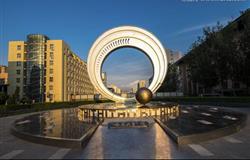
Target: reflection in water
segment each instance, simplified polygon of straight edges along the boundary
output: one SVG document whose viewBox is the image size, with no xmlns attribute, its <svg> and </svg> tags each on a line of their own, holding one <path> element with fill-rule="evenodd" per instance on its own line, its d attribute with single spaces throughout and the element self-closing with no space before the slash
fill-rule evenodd
<svg viewBox="0 0 250 160">
<path fill-rule="evenodd" d="M 179 135 L 188 135 L 207 132 L 226 127 L 242 122 L 245 118 L 244 114 L 227 110 L 212 107 L 204 106 L 181 106 L 180 109 L 182 111 L 174 113 L 175 114 L 179 114 L 175 117 L 171 117 L 167 116 L 164 118 L 159 119 L 169 128 L 175 132 Z"/>
<path fill-rule="evenodd" d="M 15 124 L 15 128 L 20 132 L 21 132 L 37 136 L 48 137 L 60 138 L 77 139 L 81 138 L 90 128 L 94 127 L 105 118 L 126 118 L 151 117 L 168 118 L 172 116 L 178 116 L 179 109 L 179 105 L 171 105 L 167 106 L 159 103 L 155 104 L 150 104 L 146 106 L 142 106 L 133 104 L 128 105 L 120 104 L 111 104 L 85 105 L 77 108 L 71 109 L 65 109 L 43 112 L 45 113 L 36 114 L 17 120 Z"/>
<path fill-rule="evenodd" d="M 106 118 L 104 125 L 99 126 L 93 137 L 84 152 L 83 156 L 86 158 L 112 158 L 116 157 L 127 158 L 134 155 L 139 155 L 140 158 L 148 158 L 152 159 L 161 158 L 172 158 L 171 154 L 174 146 L 160 126 L 157 123 L 152 126 L 143 128 L 135 128 L 109 129 L 105 123 L 108 124 L 107 121 L 116 121 L 116 118 L 121 119 L 125 121 L 135 119 L 151 119 L 155 118 L 160 121 L 166 126 L 179 135 L 184 136 L 200 133 L 204 133 L 232 125 L 238 124 L 246 118 L 244 114 L 212 107 L 204 106 L 180 106 L 175 104 L 171 104 L 158 102 L 159 103 L 151 103 L 146 106 L 136 105 L 132 104 L 128 105 L 120 104 L 112 104 L 84 105 L 77 108 L 69 109 L 63 109 L 45 112 L 40 114 L 36 114 L 20 119 L 15 122 L 15 127 L 17 131 L 35 136 L 44 137 L 74 139 L 72 140 L 79 139 L 92 128 L 95 127 Z M 138 118 L 140 117 L 148 117 L 146 118 Z"/>
<path fill-rule="evenodd" d="M 58 110 L 45 112 L 40 114 L 37 114 L 29 116 L 17 121 L 15 126 L 18 131 L 38 136 L 54 137 L 59 138 L 79 139 L 80 138 L 92 127 L 96 125 L 97 124 L 90 121 L 80 121 L 78 117 L 78 110 L 76 109 L 61 109 L 63 110 Z M 25 122 L 30 122 L 28 123 L 23 123 Z"/>
</svg>

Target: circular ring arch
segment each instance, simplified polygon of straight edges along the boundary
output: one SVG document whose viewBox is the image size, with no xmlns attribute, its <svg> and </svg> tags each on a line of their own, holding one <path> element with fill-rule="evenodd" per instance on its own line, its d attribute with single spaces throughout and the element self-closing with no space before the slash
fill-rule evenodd
<svg viewBox="0 0 250 160">
<path fill-rule="evenodd" d="M 87 67 L 90 80 L 94 86 L 97 91 L 103 96 L 107 98 L 116 102 L 121 102 L 132 101 L 136 98 L 127 98 L 119 96 L 113 93 L 104 85 L 102 81 L 101 74 L 102 65 L 106 57 L 113 51 L 119 48 L 127 47 L 131 47 L 136 48 L 143 51 L 150 59 L 153 65 L 153 78 L 151 83 L 148 87 L 154 94 L 163 82 L 167 71 L 167 56 L 164 48 L 159 40 L 151 33 L 141 28 L 136 27 L 132 26 L 123 26 L 111 29 L 105 32 L 100 36 L 98 38 L 94 43 L 91 48 L 89 52 L 87 63 Z"/>
</svg>

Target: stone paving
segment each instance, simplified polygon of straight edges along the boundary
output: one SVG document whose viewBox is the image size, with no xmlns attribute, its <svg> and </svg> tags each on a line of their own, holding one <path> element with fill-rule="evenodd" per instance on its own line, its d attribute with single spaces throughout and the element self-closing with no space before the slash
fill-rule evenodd
<svg viewBox="0 0 250 160">
<path fill-rule="evenodd" d="M 197 144 L 193 144 L 178 146 L 167 136 L 157 123 L 154 123 L 151 127 L 145 128 L 137 128 L 129 129 L 131 128 L 119 129 L 108 129 L 106 125 L 99 126 L 99 127 L 85 148 L 81 149 L 74 149 L 54 147 L 50 146 L 37 144 L 25 141 L 15 137 L 10 134 L 10 125 L 14 120 L 27 115 L 23 115 L 0 118 L 0 159 L 32 159 L 36 158 L 43 159 L 55 159 L 70 158 L 74 159 L 85 158 L 143 158 L 193 158 L 191 159 L 200 158 L 215 158 L 213 159 L 222 158 L 250 158 L 250 119 L 248 118 L 246 127 L 237 133 L 229 136 L 220 138 Z M 236 108 L 232 110 L 244 112 L 250 115 L 250 108 Z"/>
</svg>

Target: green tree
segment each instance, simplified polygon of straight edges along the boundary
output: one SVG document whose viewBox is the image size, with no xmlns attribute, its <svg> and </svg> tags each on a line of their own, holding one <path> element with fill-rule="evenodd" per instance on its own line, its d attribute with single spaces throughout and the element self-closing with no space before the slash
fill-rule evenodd
<svg viewBox="0 0 250 160">
<path fill-rule="evenodd" d="M 174 92 L 178 91 L 178 86 L 179 82 L 178 77 L 178 73 L 177 66 L 174 64 L 169 64 L 168 67 L 167 73 L 164 80 L 162 85 L 161 86 L 158 90 L 158 92 Z"/>
<path fill-rule="evenodd" d="M 25 104 L 31 104 L 31 100 L 26 96 L 24 97 L 20 100 L 20 103 Z"/>
<path fill-rule="evenodd" d="M 218 63 L 217 64 L 217 59 L 215 59 L 216 54 L 220 52 L 217 47 L 215 41 L 217 40 L 216 38 L 216 34 L 221 30 L 222 26 L 218 23 L 217 26 L 210 28 L 212 27 L 207 27 L 203 29 L 203 35 L 202 37 L 198 37 L 198 40 L 194 42 L 189 53 L 190 55 L 188 59 L 188 65 L 190 76 L 190 77 L 194 83 L 198 83 L 204 87 L 205 91 L 205 92 L 210 90 L 213 87 L 217 85 L 220 79 L 219 79 L 217 67 Z"/>
<path fill-rule="evenodd" d="M 17 104 L 19 102 L 20 94 L 19 95 L 20 91 L 20 88 L 18 87 L 16 87 L 14 94 L 8 98 L 7 103 L 8 104 Z"/>
<path fill-rule="evenodd" d="M 247 85 L 249 93 L 250 79 L 250 16 L 249 12 L 244 12 L 241 18 L 236 21 L 229 23 L 227 27 L 223 28 L 223 26 L 219 23 L 213 27 L 207 27 L 203 29 L 203 36 L 198 38 L 192 45 L 188 55 L 188 66 L 190 77 L 194 83 L 198 83 L 208 90 L 215 86 L 220 85 L 222 92 L 224 88 L 222 84 L 227 80 L 230 79 L 236 82 L 241 82 Z"/>
</svg>

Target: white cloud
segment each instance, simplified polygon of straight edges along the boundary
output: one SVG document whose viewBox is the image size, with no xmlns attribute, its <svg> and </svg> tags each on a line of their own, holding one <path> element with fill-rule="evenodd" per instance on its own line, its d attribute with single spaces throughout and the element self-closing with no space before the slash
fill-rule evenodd
<svg viewBox="0 0 250 160">
<path fill-rule="evenodd" d="M 172 36 L 176 36 L 184 34 L 191 32 L 192 32 L 196 31 L 201 30 L 205 27 L 211 26 L 215 26 L 216 25 L 218 21 L 213 21 L 215 22 L 211 22 L 202 24 L 196 25 L 189 27 L 183 29 L 176 32 L 172 34 Z M 226 25 L 225 24 L 230 20 L 228 19 L 224 19 L 220 21 L 219 20 L 220 24 Z"/>
</svg>

